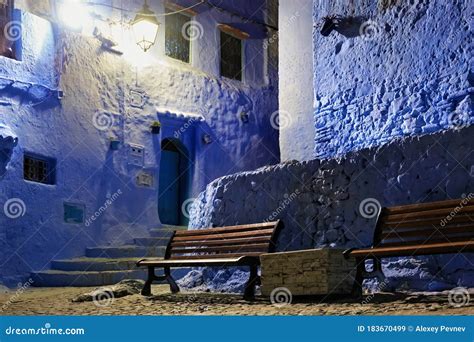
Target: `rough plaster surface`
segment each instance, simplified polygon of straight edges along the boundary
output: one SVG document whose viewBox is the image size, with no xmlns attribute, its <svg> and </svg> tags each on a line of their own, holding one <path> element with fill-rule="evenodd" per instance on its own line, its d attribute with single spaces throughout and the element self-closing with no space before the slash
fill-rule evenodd
<svg viewBox="0 0 474 342">
<path fill-rule="evenodd" d="M 50 260 L 84 255 L 85 247 L 121 243 L 148 234 L 148 230 L 160 226 L 158 214 L 158 182 L 161 140 L 167 137 L 179 139 L 192 154 L 192 187 L 190 196 L 196 196 L 212 180 L 223 175 L 275 163 L 279 161 L 278 134 L 270 125 L 270 116 L 277 108 L 277 79 L 263 77 L 267 72 L 272 75 L 264 66 L 265 53 L 261 37 L 247 40 L 245 82 L 241 83 L 218 77 L 219 63 L 217 56 L 219 44 L 216 26 L 218 22 L 242 24 L 239 20 L 217 11 L 203 9 L 194 19 L 203 26 L 202 36 L 193 43 L 193 60 L 190 66 L 163 56 L 163 29 L 156 45 L 150 52 L 152 63 L 140 64 L 142 60 L 126 54 L 121 56 L 105 51 L 97 40 L 69 32 L 61 32 L 47 21 L 23 11 L 22 62 L 0 57 L 0 124 L 8 127 L 18 136 L 18 146 L 14 149 L 8 169 L 0 183 L 0 207 L 10 199 L 19 197 L 25 204 L 25 214 L 15 219 L 8 218 L 0 210 L 0 283 L 12 285 L 25 278 L 30 271 L 48 269 Z M 53 158 L 57 161 L 57 181 L 55 185 L 45 185 L 23 181 L 23 155 L 26 151 Z M 89 218 L 112 197 L 114 202 L 91 225 L 65 224 L 63 217 L 63 201 L 85 205 L 85 219 Z M 152 188 L 138 187 L 135 183 L 137 174 L 143 171 L 151 173 L 155 180 Z M 131 162 L 130 144 L 143 145 L 145 153 L 141 163 Z M 150 134 L 150 125 L 156 119 L 163 120 L 162 133 L 158 136 Z M 119 138 L 120 146 L 117 151 L 110 151 L 109 137 Z M 201 137 L 206 133 L 212 136 L 213 142 L 207 146 Z M 239 115 L 244 111 L 249 115 L 249 123 L 242 122 Z M 64 91 L 64 99 L 58 100 L 55 91 L 58 87 Z M 248 2 L 246 10 L 261 6 L 256 2 Z M 163 12 L 162 4 L 156 1 L 155 11 Z M 142 1 L 134 1 L 131 5 L 142 6 Z M 261 10 L 253 13 L 257 18 L 263 14 Z"/>
<path fill-rule="evenodd" d="M 312 29 L 313 25 L 312 6 L 312 0 L 298 0 L 294 1 L 280 1 L 279 20 L 280 29 L 279 34 L 279 107 L 280 145 L 281 161 L 314 159 L 314 142 L 315 132 L 313 114 L 314 110 L 313 101 L 313 52 Z"/>
<path fill-rule="evenodd" d="M 289 162 L 256 170 L 223 177 L 208 185 L 205 192 L 201 193 L 190 226 L 194 228 L 261 222 L 267 220 L 281 219 L 286 224 L 279 237 L 277 249 L 283 251 L 328 247 L 337 248 L 365 247 L 371 245 L 376 217 L 368 219 L 361 215 L 360 206 L 365 199 L 372 198 L 378 201 L 381 206 L 388 206 L 460 198 L 474 192 L 474 176 L 472 172 L 474 164 L 474 126 L 458 130 L 454 130 L 413 138 L 398 139 L 381 147 L 365 149 L 347 154 L 343 158 L 302 162 Z M 387 288 L 436 290 L 458 286 L 472 286 L 474 282 L 474 269 L 472 265 L 472 254 L 393 259 L 385 259 L 383 265 L 385 273 L 389 281 Z M 247 274 L 242 272 L 235 274 L 230 271 L 219 271 L 215 280 L 213 271 L 207 270 L 204 276 L 195 270 L 193 276 L 212 288 L 236 291 L 242 288 L 235 286 L 237 277 L 244 283 Z M 191 286 L 195 280 L 186 279 L 185 285 Z"/>
<path fill-rule="evenodd" d="M 409 1 L 380 1 L 363 0 L 348 2 L 343 0 L 335 1 L 322 1 L 314 0 L 314 88 L 316 99 L 314 116 L 316 129 L 314 158 L 324 158 L 342 155 L 347 152 L 386 143 L 397 137 L 412 136 L 431 133 L 455 126 L 461 121 L 466 125 L 474 122 L 472 99 L 473 95 L 473 82 L 472 59 L 474 46 L 472 40 L 474 6 L 470 0 L 440 1 L 415 0 Z M 320 34 L 322 18 L 329 15 L 337 15 L 343 18 L 338 30 L 325 37 Z M 363 33 L 376 32 L 372 36 Z"/>
</svg>

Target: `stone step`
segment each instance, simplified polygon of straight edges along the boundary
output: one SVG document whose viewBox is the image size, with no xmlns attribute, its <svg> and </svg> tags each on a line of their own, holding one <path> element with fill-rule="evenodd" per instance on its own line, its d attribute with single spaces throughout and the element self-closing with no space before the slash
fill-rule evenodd
<svg viewBox="0 0 474 342">
<path fill-rule="evenodd" d="M 131 271 L 107 271 L 95 272 L 73 271 L 66 271 L 52 270 L 36 272 L 31 272 L 31 277 L 33 281 L 33 285 L 37 287 L 54 287 L 71 286 L 78 287 L 110 285 L 115 284 L 124 279 L 146 279 L 146 270 L 138 269 Z"/>
<path fill-rule="evenodd" d="M 173 231 L 178 230 L 188 230 L 188 227 L 184 226 L 176 226 L 166 225 L 160 228 L 151 229 L 149 234 L 153 237 L 165 237 L 169 238 L 173 232 Z"/>
<path fill-rule="evenodd" d="M 134 244 L 139 246 L 146 247 L 153 247 L 153 246 L 157 247 L 161 246 L 162 247 L 166 247 L 168 244 L 170 239 L 170 235 L 169 237 L 151 237 L 135 238 L 134 240 Z"/>
<path fill-rule="evenodd" d="M 127 259 L 129 258 L 120 258 L 116 259 L 104 258 L 90 258 L 82 257 L 84 258 L 79 258 L 63 260 L 53 260 L 50 267 L 54 270 L 69 271 L 108 271 L 131 270 L 137 270 L 136 266 L 137 258 Z"/>
<path fill-rule="evenodd" d="M 130 258 L 153 257 L 163 257 L 165 253 L 166 249 L 165 247 L 149 247 L 130 245 L 126 245 L 122 246 L 106 246 L 98 247 L 86 248 L 86 257 L 95 258 Z"/>
</svg>

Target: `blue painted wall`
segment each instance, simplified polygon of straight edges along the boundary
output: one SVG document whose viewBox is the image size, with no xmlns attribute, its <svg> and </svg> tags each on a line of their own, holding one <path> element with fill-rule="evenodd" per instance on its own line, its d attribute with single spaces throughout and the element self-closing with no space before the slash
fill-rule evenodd
<svg viewBox="0 0 474 342">
<path fill-rule="evenodd" d="M 164 31 L 162 25 L 157 43 L 146 56 L 131 48 L 121 56 L 102 49 L 99 41 L 92 37 L 61 30 L 48 21 L 26 11 L 21 11 L 23 55 L 22 62 L 0 57 L 0 127 L 6 126 L 10 135 L 18 137 L 5 173 L 0 180 L 0 283 L 12 285 L 25 278 L 31 270 L 49 269 L 49 260 L 83 255 L 85 247 L 107 244 L 119 244 L 135 237 L 146 236 L 148 230 L 159 226 L 158 205 L 160 142 L 166 137 L 179 139 L 191 152 L 192 164 L 190 171 L 192 182 L 190 197 L 197 196 L 211 180 L 227 174 L 278 162 L 279 158 L 277 131 L 271 127 L 269 117 L 277 108 L 277 83 L 275 68 L 265 60 L 270 58 L 263 47 L 264 40 L 257 34 L 245 42 L 245 81 L 241 83 L 219 77 L 218 36 L 217 23 L 238 23 L 253 32 L 257 29 L 228 14 L 202 7 L 195 18 L 201 31 L 197 40 L 192 43 L 192 62 L 188 65 L 164 56 Z M 26 151 L 54 158 L 57 164 L 56 185 L 44 185 L 23 180 L 23 156 Z M 63 202 L 70 202 L 85 205 L 85 216 L 88 220 L 108 200 L 114 202 L 89 225 L 64 223 Z M 17 199 L 24 203 L 21 217 L 8 218 L 2 206 L 11 199 Z M 135 177 L 143 171 L 155 177 L 152 188 L 137 186 Z M 98 14 L 120 21 L 121 13 L 97 7 Z M 150 134 L 150 124 L 157 119 L 163 123 L 160 135 Z M 142 1 L 127 2 L 132 12 L 123 12 L 126 20 L 142 5 Z M 135 144 L 144 147 L 144 156 L 132 156 L 130 147 Z M 117 138 L 121 145 L 117 151 L 110 151 L 109 137 Z M 149 1 L 156 13 L 163 13 L 164 7 L 160 1 Z M 245 11 L 260 8 L 260 2 L 251 1 Z M 202 134 L 209 134 L 214 141 L 210 144 L 203 144 Z M 127 30 L 119 30 L 118 40 L 126 42 Z M 249 114 L 249 123 L 243 123 L 240 119 L 241 111 Z M 64 90 L 64 97 L 58 100 L 56 89 Z M 262 18 L 264 10 L 254 11 L 254 16 Z"/>
<path fill-rule="evenodd" d="M 313 34 L 315 110 L 314 114 L 316 131 L 314 157 L 325 158 L 341 155 L 362 148 L 381 145 L 395 138 L 433 133 L 459 125 L 468 125 L 474 122 L 472 102 L 473 92 L 473 50 L 472 33 L 474 28 L 472 19 L 474 8 L 471 0 L 450 0 L 436 1 L 414 0 L 410 1 L 368 0 L 347 1 L 343 0 L 329 1 L 314 0 L 313 16 L 315 28 Z M 338 29 L 325 38 L 320 33 L 322 17 L 336 15 L 342 18 Z"/>
</svg>

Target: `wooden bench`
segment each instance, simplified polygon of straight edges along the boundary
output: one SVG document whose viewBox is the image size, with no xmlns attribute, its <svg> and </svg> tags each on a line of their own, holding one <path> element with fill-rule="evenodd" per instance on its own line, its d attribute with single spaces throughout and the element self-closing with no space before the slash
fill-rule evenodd
<svg viewBox="0 0 474 342">
<path fill-rule="evenodd" d="M 362 284 L 364 277 L 377 277 L 382 282 L 384 278 L 381 267 L 381 259 L 388 257 L 429 255 L 474 252 L 474 197 L 471 193 L 466 199 L 460 199 L 383 208 L 379 213 L 374 234 L 372 248 L 352 249 L 343 252 L 346 257 L 355 257 L 358 265 L 354 287 L 354 294 L 362 295 Z M 373 260 L 373 268 L 372 272 L 366 272 L 365 260 Z"/>
<path fill-rule="evenodd" d="M 204 267 L 223 267 L 246 266 L 250 268 L 250 277 L 245 287 L 244 298 L 249 299 L 254 298 L 255 285 L 259 284 L 258 267 L 260 263 L 260 255 L 264 253 L 270 253 L 274 251 L 277 236 L 283 225 L 281 221 L 273 222 L 192 230 L 184 231 L 175 231 L 172 236 L 167 247 L 164 259 L 143 259 L 137 262 L 137 267 L 148 267 L 148 277 L 141 293 L 146 296 L 151 295 L 151 284 L 155 281 L 167 281 L 173 293 L 179 292 L 179 288 L 171 275 L 171 268 Z M 165 276 L 155 276 L 155 268 L 162 268 Z"/>
</svg>

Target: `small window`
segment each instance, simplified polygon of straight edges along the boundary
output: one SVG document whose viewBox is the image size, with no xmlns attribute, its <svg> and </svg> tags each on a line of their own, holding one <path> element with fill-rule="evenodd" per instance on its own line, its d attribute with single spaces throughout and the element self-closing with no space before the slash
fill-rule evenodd
<svg viewBox="0 0 474 342">
<path fill-rule="evenodd" d="M 56 177 L 55 170 L 56 166 L 56 162 L 54 159 L 30 154 L 24 154 L 24 179 L 29 181 L 46 184 L 55 184 Z"/>
<path fill-rule="evenodd" d="M 221 76 L 241 81 L 242 79 L 242 40 L 222 31 L 220 33 L 220 72 Z"/>
<path fill-rule="evenodd" d="M 64 222 L 70 224 L 79 224 L 84 223 L 84 219 L 85 205 L 76 203 L 71 203 L 65 202 L 63 203 L 64 211 Z"/>
<path fill-rule="evenodd" d="M 21 24 L 13 19 L 13 11 L 14 7 L 13 0 L 0 0 L 0 55 L 6 57 L 14 59 L 16 58 L 16 42 L 21 39 Z"/>
<path fill-rule="evenodd" d="M 166 55 L 172 58 L 188 63 L 190 62 L 190 45 L 191 39 L 187 36 L 188 27 L 190 27 L 191 18 L 189 16 L 178 13 L 165 16 L 165 51 Z M 171 12 L 169 9 L 167 13 Z"/>
</svg>

